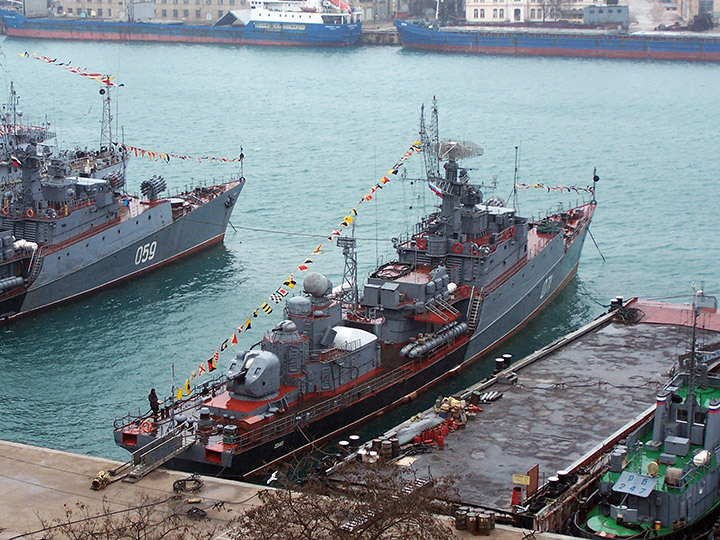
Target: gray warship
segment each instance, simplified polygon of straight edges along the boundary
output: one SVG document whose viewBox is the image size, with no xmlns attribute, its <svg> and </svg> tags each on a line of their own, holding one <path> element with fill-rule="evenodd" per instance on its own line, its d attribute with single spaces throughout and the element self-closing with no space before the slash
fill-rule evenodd
<svg viewBox="0 0 720 540">
<path fill-rule="evenodd" d="M 287 299 L 284 320 L 264 336 L 256 349 L 241 351 L 221 375 L 199 386 L 181 400 L 176 400 L 174 390 L 158 411 L 139 416 L 129 415 L 115 420 L 114 433 L 116 443 L 134 454 L 130 462 L 114 473 L 138 477 L 163 464 L 176 469 L 232 477 L 248 477 L 267 464 L 310 449 L 342 431 L 407 400 L 471 362 L 519 329 L 551 299 L 574 274 L 596 204 L 592 187 L 592 200 L 532 223 L 495 198 L 484 202 L 480 186 L 471 184 L 466 170 L 459 167 L 457 159 L 468 153 L 467 146 L 440 143 L 436 129 L 427 129 L 423 112 L 421 116 L 421 146 L 426 158 L 427 182 L 443 196 L 438 210 L 422 219 L 411 233 L 395 241 L 397 259 L 377 267 L 358 291 L 354 237 L 339 238 L 345 258 L 344 282 L 351 286 L 334 289 L 327 277 L 310 273 L 303 282 L 304 294 Z M 432 125 L 437 126 L 437 107 L 433 106 Z"/>
<path fill-rule="evenodd" d="M 170 197 L 161 197 L 167 186 L 161 177 L 153 177 L 142 182 L 140 188 L 144 198 L 127 194 L 125 188 L 127 153 L 124 146 L 112 140 L 110 90 L 109 86 L 100 90 L 103 99 L 102 143 L 98 150 L 74 150 L 58 151 L 42 142 L 52 135 L 47 124 L 32 126 L 21 123 L 16 108 L 17 100 L 13 90 L 7 110 L 2 115 L 2 143 L 0 153 L 0 320 L 8 320 L 74 299 L 150 271 L 221 242 L 232 211 L 245 182 L 242 171 L 227 182 L 214 185 L 202 185 Z"/>
</svg>

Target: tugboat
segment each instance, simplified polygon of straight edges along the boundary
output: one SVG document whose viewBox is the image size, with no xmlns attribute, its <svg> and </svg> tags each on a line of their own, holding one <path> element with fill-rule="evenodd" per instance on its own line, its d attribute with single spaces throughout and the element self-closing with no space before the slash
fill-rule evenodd
<svg viewBox="0 0 720 540">
<path fill-rule="evenodd" d="M 694 320 L 691 352 L 680 357 L 674 375 L 658 394 L 654 418 L 638 428 L 610 452 L 607 466 L 601 472 L 595 493 L 574 516 L 574 529 L 579 535 L 592 538 L 640 538 L 689 539 L 710 529 L 720 512 L 720 377 L 709 374 L 710 364 L 720 359 L 720 351 L 702 352 L 696 350 L 696 336 L 697 318 L 702 306 L 717 310 L 717 300 L 698 291 L 693 302 Z"/>
<path fill-rule="evenodd" d="M 111 141 L 110 90 L 109 86 L 99 92 L 104 96 L 103 117 L 103 133 L 100 150 L 54 152 L 49 145 L 40 144 L 49 134 L 47 127 L 30 128 L 17 123 L 17 114 L 9 112 L 3 117 L 3 143 L 0 152 L 0 320 L 8 320 L 79 297 L 139 275 L 221 242 L 232 211 L 245 182 L 242 173 L 227 183 L 198 187 L 169 198 L 160 197 L 167 187 L 161 176 L 142 181 L 141 190 L 145 199 L 124 192 L 127 155 L 124 145 Z M 13 91 L 10 110 L 14 112 L 16 101 Z"/>
<path fill-rule="evenodd" d="M 223 375 L 201 386 L 183 400 L 167 399 L 165 408 L 156 414 L 116 419 L 114 433 L 116 443 L 133 453 L 133 463 L 144 471 L 166 462 L 170 468 L 230 477 L 244 476 L 266 463 L 301 450 L 305 446 L 406 399 L 472 361 L 520 327 L 566 283 L 575 270 L 596 204 L 594 193 L 591 201 L 531 224 L 497 199 L 484 201 L 480 186 L 470 184 L 467 172 L 457 164 L 461 154 L 479 154 L 478 148 L 443 143 L 425 127 L 424 112 L 421 116 L 421 146 L 425 155 L 428 184 L 442 195 L 440 208 L 417 224 L 413 233 L 396 241 L 397 259 L 382 265 L 369 275 L 361 296 L 358 292 L 354 237 L 342 237 L 337 241 L 345 256 L 344 286 L 335 290 L 325 276 L 309 273 L 303 282 L 304 294 L 287 299 L 284 319 L 253 349 L 239 352 Z M 433 125 L 437 127 L 437 106 L 433 106 Z M 443 177 L 439 174 L 441 160 L 445 161 Z"/>
</svg>

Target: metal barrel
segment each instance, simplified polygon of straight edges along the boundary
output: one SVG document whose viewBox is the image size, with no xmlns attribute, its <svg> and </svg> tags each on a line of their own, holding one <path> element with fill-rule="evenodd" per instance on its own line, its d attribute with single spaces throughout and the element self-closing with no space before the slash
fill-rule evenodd
<svg viewBox="0 0 720 540">
<path fill-rule="evenodd" d="M 486 536 L 490 535 L 491 528 L 490 523 L 490 516 L 486 513 L 479 513 L 477 521 L 477 534 Z"/>
<path fill-rule="evenodd" d="M 455 513 L 455 530 L 466 530 L 467 526 L 466 520 L 467 518 L 467 511 L 458 509 Z"/>
<path fill-rule="evenodd" d="M 381 449 L 380 454 L 382 459 L 389 460 L 392 458 L 392 442 L 388 439 L 383 439 L 381 443 Z"/>
<path fill-rule="evenodd" d="M 466 530 L 474 535 L 477 531 L 478 521 L 477 523 L 478 515 L 473 511 L 471 511 L 466 514 Z"/>
<path fill-rule="evenodd" d="M 398 457 L 400 454 L 400 445 L 399 440 L 396 436 L 390 439 L 391 444 L 392 456 L 393 457 Z"/>
</svg>

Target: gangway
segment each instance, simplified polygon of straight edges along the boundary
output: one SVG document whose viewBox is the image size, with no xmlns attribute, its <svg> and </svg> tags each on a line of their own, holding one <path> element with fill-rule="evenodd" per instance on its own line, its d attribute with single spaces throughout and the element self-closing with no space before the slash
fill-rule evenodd
<svg viewBox="0 0 720 540">
<path fill-rule="evenodd" d="M 187 429 L 186 424 L 181 424 L 174 429 L 134 452 L 130 460 L 118 468 L 108 471 L 111 476 L 117 476 L 127 471 L 122 479 L 123 482 L 134 483 L 157 468 L 161 466 L 186 450 L 195 443 L 195 437 Z"/>
</svg>

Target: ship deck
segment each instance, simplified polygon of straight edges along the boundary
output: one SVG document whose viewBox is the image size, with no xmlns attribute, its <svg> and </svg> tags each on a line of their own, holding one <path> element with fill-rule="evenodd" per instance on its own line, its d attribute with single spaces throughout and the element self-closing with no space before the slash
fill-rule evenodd
<svg viewBox="0 0 720 540">
<path fill-rule="evenodd" d="M 531 468 L 539 465 L 539 485 L 561 470 L 569 470 L 595 452 L 603 452 L 603 442 L 612 435 L 622 433 L 629 422 L 650 414 L 654 409 L 656 393 L 666 381 L 678 355 L 685 353 L 692 337 L 690 308 L 650 302 L 631 301 L 626 305 L 641 310 L 643 317 L 638 324 L 623 324 L 605 316 L 523 359 L 491 379 L 467 389 L 502 393 L 501 399 L 479 405 L 483 410 L 462 429 L 450 433 L 444 438 L 445 448 L 404 458 L 406 464 L 413 468 L 419 477 L 460 475 L 458 485 L 461 500 L 466 504 L 499 510 L 510 510 L 514 475 L 526 475 Z M 701 313 L 698 322 L 698 343 L 720 342 L 720 313 Z M 422 416 L 435 415 L 433 411 L 425 411 Z M 385 436 L 394 436 L 394 428 Z"/>
</svg>

